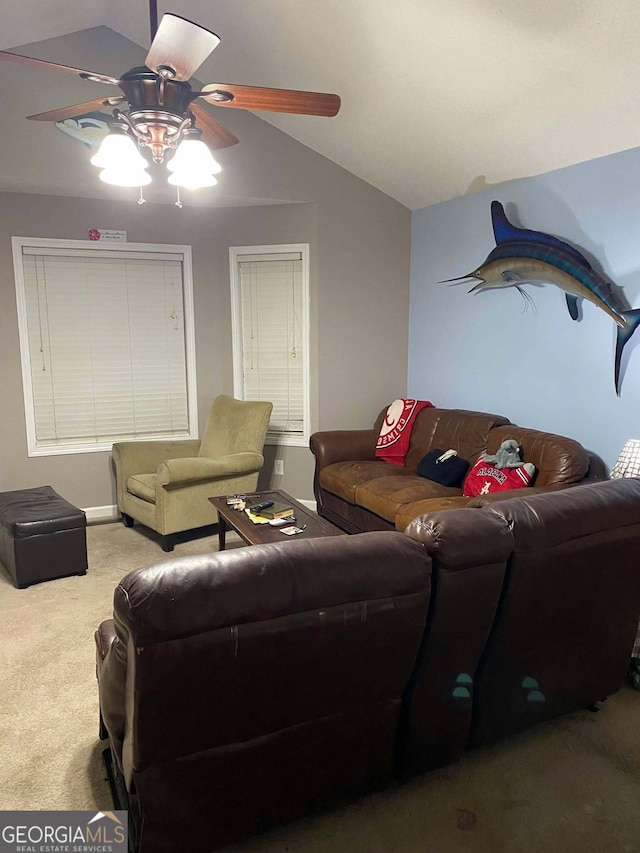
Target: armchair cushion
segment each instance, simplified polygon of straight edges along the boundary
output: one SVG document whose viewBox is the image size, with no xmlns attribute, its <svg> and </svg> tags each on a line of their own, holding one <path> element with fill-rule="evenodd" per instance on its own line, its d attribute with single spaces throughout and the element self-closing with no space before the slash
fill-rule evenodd
<svg viewBox="0 0 640 853">
<path fill-rule="evenodd" d="M 155 503 L 156 499 L 156 474 L 137 474 L 128 478 L 126 486 L 128 492 L 150 503 Z"/>
<path fill-rule="evenodd" d="M 210 458 L 217 458 L 249 449 L 262 450 L 273 404 L 259 401 L 240 401 L 226 395 L 220 395 L 214 401 L 204 431 L 198 455 Z"/>
</svg>

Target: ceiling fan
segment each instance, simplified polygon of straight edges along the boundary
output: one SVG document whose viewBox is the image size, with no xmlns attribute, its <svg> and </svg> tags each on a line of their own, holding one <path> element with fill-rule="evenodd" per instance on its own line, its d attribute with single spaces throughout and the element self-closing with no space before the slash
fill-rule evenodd
<svg viewBox="0 0 640 853">
<path fill-rule="evenodd" d="M 148 148 L 155 163 L 162 163 L 168 152 L 178 149 L 167 165 L 173 173 L 169 179 L 171 183 L 192 188 L 217 183 L 211 174 L 220 169 L 209 151 L 235 145 L 239 140 L 198 103 L 199 99 L 216 106 L 230 108 L 323 116 L 335 116 L 340 108 L 339 95 L 212 82 L 195 92 L 188 81 L 221 41 L 216 34 L 201 26 L 172 13 L 164 14 L 158 27 L 157 0 L 149 0 L 151 44 L 144 66 L 130 69 L 119 78 L 0 50 L 0 59 L 75 74 L 81 78 L 118 87 L 123 94 L 101 98 L 28 116 L 29 120 L 57 122 L 104 108 L 113 108 L 113 118 L 109 121 L 110 131 L 92 162 L 103 168 L 101 179 L 123 186 L 137 186 L 151 181 L 145 170 L 149 165 L 138 149 Z"/>
</svg>

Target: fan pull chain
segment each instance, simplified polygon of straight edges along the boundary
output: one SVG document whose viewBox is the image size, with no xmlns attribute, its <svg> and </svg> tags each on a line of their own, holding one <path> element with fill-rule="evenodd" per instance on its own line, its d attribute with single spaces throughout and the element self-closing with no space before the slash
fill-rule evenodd
<svg viewBox="0 0 640 853">
<path fill-rule="evenodd" d="M 140 194 L 138 199 L 137 202 L 140 206 L 146 203 L 146 199 L 144 198 L 143 193 L 142 186 L 140 186 L 139 191 L 140 189 Z"/>
<path fill-rule="evenodd" d="M 177 195 L 177 199 L 175 203 L 175 206 L 181 209 L 183 205 L 180 199 L 180 187 L 178 186 L 176 187 Z"/>
</svg>

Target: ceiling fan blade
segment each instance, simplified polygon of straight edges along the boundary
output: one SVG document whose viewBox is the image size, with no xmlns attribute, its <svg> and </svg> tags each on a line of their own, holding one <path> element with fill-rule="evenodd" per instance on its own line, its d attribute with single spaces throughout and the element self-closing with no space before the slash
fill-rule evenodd
<svg viewBox="0 0 640 853">
<path fill-rule="evenodd" d="M 220 42 L 219 37 L 212 32 L 186 19 L 173 14 L 168 13 L 163 16 L 144 64 L 155 73 L 167 67 L 173 71 L 172 79 L 183 81 L 189 80 L 204 61 Z"/>
<path fill-rule="evenodd" d="M 339 110 L 341 102 L 340 97 L 334 94 L 256 87 L 242 85 L 213 83 L 204 86 L 202 91 L 196 94 L 208 102 L 219 106 L 261 111 L 270 111 L 325 116 L 335 116 Z"/>
<path fill-rule="evenodd" d="M 24 64 L 34 65 L 75 74 L 84 79 L 114 85 L 118 85 L 119 81 L 112 77 L 95 72 L 82 70 L 77 68 L 30 57 L 5 51 L 0 51 L 0 61 L 2 59 Z"/>
<path fill-rule="evenodd" d="M 193 112 L 196 118 L 197 126 L 202 132 L 204 141 L 214 150 L 219 149 L 233 145 L 240 141 L 226 128 L 201 106 L 196 104 L 191 104 L 190 108 Z"/>
<path fill-rule="evenodd" d="M 116 106 L 126 99 L 122 96 L 115 96 L 117 97 L 102 99 L 97 99 L 33 115 L 27 116 L 27 119 L 39 121 L 60 121 L 97 110 Z"/>
</svg>

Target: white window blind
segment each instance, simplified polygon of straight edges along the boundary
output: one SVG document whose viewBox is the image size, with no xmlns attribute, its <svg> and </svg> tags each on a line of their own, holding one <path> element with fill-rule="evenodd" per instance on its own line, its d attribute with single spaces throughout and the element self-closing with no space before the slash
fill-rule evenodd
<svg viewBox="0 0 640 853">
<path fill-rule="evenodd" d="M 190 433 L 183 275 L 183 257 L 179 254 L 144 252 L 71 250 L 22 246 L 23 307 L 27 341 L 23 349 L 23 371 L 27 366 L 30 395 L 32 436 L 30 444 L 35 452 L 76 452 L 86 449 L 109 449 L 114 441 L 136 438 L 187 437 Z"/>
<path fill-rule="evenodd" d="M 243 398 L 249 400 L 265 400 L 274 403 L 269 428 L 269 436 L 273 439 L 291 438 L 301 443 L 307 438 L 307 399 L 308 349 L 306 327 L 307 292 L 305 278 L 305 264 L 301 251 L 290 252 L 266 251 L 244 254 L 239 250 L 235 256 L 237 289 L 236 300 L 239 315 L 237 319 L 236 340 L 240 342 L 239 352 L 235 353 L 236 371 L 240 373 Z"/>
</svg>

